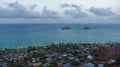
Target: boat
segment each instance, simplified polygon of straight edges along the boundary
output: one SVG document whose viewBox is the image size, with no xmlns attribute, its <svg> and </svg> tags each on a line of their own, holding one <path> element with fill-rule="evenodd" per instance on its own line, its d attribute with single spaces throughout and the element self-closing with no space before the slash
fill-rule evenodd
<svg viewBox="0 0 120 67">
<path fill-rule="evenodd" d="M 65 26 L 60 29 L 65 30 L 72 29 L 72 28 L 68 26 Z"/>
<path fill-rule="evenodd" d="M 82 29 L 86 30 L 90 30 L 91 28 L 88 26 L 86 26 Z"/>
</svg>

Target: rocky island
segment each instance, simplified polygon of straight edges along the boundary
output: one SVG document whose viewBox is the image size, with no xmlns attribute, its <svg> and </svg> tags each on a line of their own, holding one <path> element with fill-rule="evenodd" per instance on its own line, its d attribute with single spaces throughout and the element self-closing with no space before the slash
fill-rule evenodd
<svg viewBox="0 0 120 67">
<path fill-rule="evenodd" d="M 82 29 L 86 30 L 90 30 L 91 28 L 88 26 L 86 26 Z"/>
<path fill-rule="evenodd" d="M 64 30 L 67 30 L 72 29 L 72 28 L 68 26 L 65 26 L 60 29 Z"/>
</svg>

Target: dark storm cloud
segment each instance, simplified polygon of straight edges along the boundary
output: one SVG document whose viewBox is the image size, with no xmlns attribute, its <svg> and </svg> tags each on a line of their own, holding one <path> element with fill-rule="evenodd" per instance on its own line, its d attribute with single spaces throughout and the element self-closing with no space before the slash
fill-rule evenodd
<svg viewBox="0 0 120 67">
<path fill-rule="evenodd" d="M 31 5 L 30 9 L 29 7 L 30 10 L 29 10 L 24 6 L 21 4 L 17 2 L 13 3 L 9 3 L 8 6 L 9 7 L 4 8 L 0 8 L 0 18 L 58 18 L 58 13 L 54 11 L 48 9 L 47 7 L 43 8 L 43 9 L 42 13 L 36 11 L 36 12 L 32 10 L 38 5 Z"/>
<path fill-rule="evenodd" d="M 112 8 L 98 8 L 92 7 L 88 10 L 91 12 L 96 15 L 101 16 L 109 16 L 114 15 L 114 14 L 111 9 Z"/>
</svg>

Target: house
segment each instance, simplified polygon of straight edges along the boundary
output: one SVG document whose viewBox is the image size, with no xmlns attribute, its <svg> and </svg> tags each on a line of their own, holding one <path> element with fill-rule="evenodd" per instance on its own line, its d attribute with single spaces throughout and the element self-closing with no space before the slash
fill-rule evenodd
<svg viewBox="0 0 120 67">
<path fill-rule="evenodd" d="M 7 67 L 7 62 L 0 62 L 0 67 Z"/>
<path fill-rule="evenodd" d="M 104 64 L 98 64 L 98 67 L 104 67 Z"/>
<path fill-rule="evenodd" d="M 84 67 L 95 67 L 95 65 L 93 63 L 89 62 L 90 63 L 85 63 L 81 66 Z"/>
<path fill-rule="evenodd" d="M 64 57 L 65 57 L 68 55 L 66 54 L 61 55 Z"/>
<path fill-rule="evenodd" d="M 35 63 L 36 62 L 36 58 L 32 58 L 32 62 Z"/>
<path fill-rule="evenodd" d="M 49 63 L 44 63 L 44 65 L 43 63 L 44 67 L 48 67 L 49 65 Z"/>
<path fill-rule="evenodd" d="M 90 55 L 88 55 L 87 57 L 88 59 L 92 59 L 94 58 Z"/>
<path fill-rule="evenodd" d="M 80 59 L 76 58 L 75 60 L 76 62 L 80 62 Z"/>
<path fill-rule="evenodd" d="M 48 61 L 46 62 L 50 62 L 48 63 L 52 62 L 53 59 L 49 57 L 45 59 Z"/>
<path fill-rule="evenodd" d="M 116 62 L 116 60 L 114 59 L 110 59 L 109 62 L 112 63 Z"/>
<path fill-rule="evenodd" d="M 18 60 L 20 61 L 18 62 L 24 62 L 24 57 L 23 56 L 19 56 Z"/>
<path fill-rule="evenodd" d="M 64 67 L 71 67 L 73 66 L 69 63 L 67 63 L 62 66 Z"/>
</svg>

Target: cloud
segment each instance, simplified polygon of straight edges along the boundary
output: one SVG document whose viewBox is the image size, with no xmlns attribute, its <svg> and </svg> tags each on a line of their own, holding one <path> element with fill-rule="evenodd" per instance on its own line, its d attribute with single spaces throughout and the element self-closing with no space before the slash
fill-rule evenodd
<svg viewBox="0 0 120 67">
<path fill-rule="evenodd" d="M 70 7 L 70 5 L 65 3 L 66 4 L 61 4 L 60 6 L 64 8 L 69 7 Z"/>
<path fill-rule="evenodd" d="M 49 10 L 47 7 L 44 7 L 42 12 L 41 15 L 42 17 L 49 18 L 58 18 L 58 13 L 54 11 Z"/>
<path fill-rule="evenodd" d="M 31 10 L 32 10 L 38 6 L 35 4 L 34 5 L 30 5 L 29 8 Z"/>
<path fill-rule="evenodd" d="M 31 5 L 29 8 L 29 10 L 24 6 L 21 4 L 17 2 L 13 3 L 9 3 L 8 6 L 9 7 L 4 8 L 0 8 L 0 18 L 58 18 L 58 13 L 54 11 L 48 9 L 47 7 L 43 8 L 43 9 L 42 13 L 41 13 L 37 11 L 33 11 L 34 8 L 38 6 L 36 5 Z"/>
<path fill-rule="evenodd" d="M 82 12 L 78 10 L 65 10 L 64 14 L 65 12 L 65 14 L 70 16 L 74 18 L 78 18 L 85 17 L 88 15 L 84 12 Z"/>
<path fill-rule="evenodd" d="M 72 7 L 75 8 L 79 8 L 80 6 L 73 4 L 68 4 L 67 3 L 59 5 L 63 8 L 67 8 L 68 6 L 68 8 Z"/>
<path fill-rule="evenodd" d="M 109 16 L 114 15 L 114 14 L 111 9 L 112 8 L 98 8 L 92 7 L 88 10 L 91 12 L 96 15 L 101 16 Z"/>
<path fill-rule="evenodd" d="M 82 6 L 78 6 L 74 4 L 72 4 L 71 7 L 78 8 Z"/>
<path fill-rule="evenodd" d="M 25 10 L 26 12 L 26 8 L 24 6 L 17 2 L 13 3 L 10 3 L 8 4 L 10 8 L 16 9 L 18 11 L 24 11 Z"/>
<path fill-rule="evenodd" d="M 69 5 L 71 4 L 62 4 L 61 7 L 64 8 L 72 8 L 70 9 L 65 9 L 65 10 L 64 14 L 68 15 L 73 18 L 77 18 L 86 17 L 87 15 L 87 13 L 83 12 L 82 11 L 80 6 L 73 4 Z M 75 9 L 72 9 L 73 8 Z"/>
</svg>

